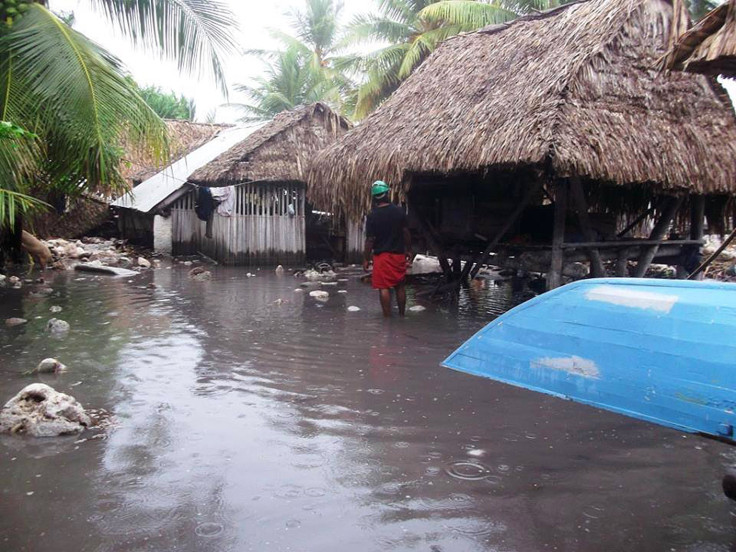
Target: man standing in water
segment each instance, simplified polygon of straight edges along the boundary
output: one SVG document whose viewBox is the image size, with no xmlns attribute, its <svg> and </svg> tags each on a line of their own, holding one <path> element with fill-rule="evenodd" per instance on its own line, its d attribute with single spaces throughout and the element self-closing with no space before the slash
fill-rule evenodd
<svg viewBox="0 0 736 552">
<path fill-rule="evenodd" d="M 389 187 L 384 181 L 376 181 L 371 188 L 373 207 L 366 221 L 366 237 L 363 267 L 367 272 L 373 255 L 372 287 L 379 290 L 380 301 L 384 317 L 391 317 L 391 289 L 395 289 L 397 302 L 400 316 L 404 316 L 406 304 L 405 280 L 407 262 L 411 260 L 411 239 L 404 211 L 399 207 L 391 203 L 389 196 Z"/>
</svg>

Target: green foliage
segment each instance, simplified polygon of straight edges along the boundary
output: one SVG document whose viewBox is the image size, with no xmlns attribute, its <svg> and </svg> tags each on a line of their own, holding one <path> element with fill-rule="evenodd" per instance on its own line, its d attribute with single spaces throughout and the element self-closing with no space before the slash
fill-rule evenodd
<svg viewBox="0 0 736 552">
<path fill-rule="evenodd" d="M 0 0 L 0 25 L 6 28 L 12 28 L 13 25 L 21 21 L 33 2 L 33 0 Z"/>
<path fill-rule="evenodd" d="M 697 21 L 706 15 L 710 11 L 716 8 L 721 2 L 714 0 L 690 0 L 686 2 L 693 21 Z"/>
<path fill-rule="evenodd" d="M 214 75 L 223 92 L 228 92 L 221 61 L 221 54 L 232 51 L 235 41 L 233 35 L 235 16 L 220 0 L 88 0 L 96 7 L 121 31 L 135 43 L 155 52 L 162 52 L 169 58 L 177 62 L 180 70 L 188 73 L 207 72 Z"/>
<path fill-rule="evenodd" d="M 355 117 L 362 118 L 379 105 L 446 39 L 459 33 L 475 30 L 487 25 L 512 20 L 527 8 L 518 2 L 506 3 L 496 0 L 489 1 L 475 0 L 379 0 L 379 14 L 365 15 L 355 18 L 348 30 L 351 42 L 365 42 L 383 44 L 380 48 L 359 60 L 359 67 L 365 76 L 359 89 Z"/>
<path fill-rule="evenodd" d="M 244 112 L 243 121 L 267 120 L 284 110 L 292 109 L 298 105 L 321 101 L 340 111 L 351 110 L 350 100 L 353 96 L 354 85 L 348 74 L 350 65 L 347 58 L 341 55 L 344 49 L 339 24 L 342 3 L 331 0 L 306 0 L 305 10 L 291 11 L 292 26 L 295 32 L 293 36 L 282 32 L 271 31 L 272 36 L 282 45 L 278 50 L 258 50 L 246 52 L 260 58 L 266 64 L 265 75 L 256 79 L 252 83 L 236 85 L 236 89 L 247 96 L 249 104 L 233 104 Z"/>
<path fill-rule="evenodd" d="M 140 88 L 138 92 L 143 99 L 159 117 L 166 119 L 172 119 L 193 121 L 195 114 L 195 106 L 193 100 L 177 95 L 173 92 L 165 93 L 158 87 L 149 86 L 149 87 Z"/>
<path fill-rule="evenodd" d="M 0 0 L 0 15 L 6 16 L 0 23 L 0 120 L 13 122 L 14 126 L 0 130 L 0 226 L 12 221 L 17 211 L 38 206 L 26 193 L 32 188 L 42 194 L 53 188 L 62 188 L 65 193 L 78 193 L 84 190 L 108 194 L 123 191 L 127 185 L 120 170 L 124 143 L 163 161 L 167 153 L 166 126 L 140 95 L 136 86 L 127 79 L 119 61 L 70 27 L 68 22 L 50 12 L 43 2 L 34 3 L 27 0 Z M 203 72 L 208 68 L 225 88 L 219 56 L 232 47 L 233 15 L 217 0 L 88 0 L 136 43 L 162 51 L 168 57 L 176 58 L 182 70 Z"/>
</svg>

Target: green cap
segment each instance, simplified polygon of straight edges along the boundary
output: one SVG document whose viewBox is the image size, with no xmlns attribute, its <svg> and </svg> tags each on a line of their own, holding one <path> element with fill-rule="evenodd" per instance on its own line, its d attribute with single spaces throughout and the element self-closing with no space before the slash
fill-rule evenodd
<svg viewBox="0 0 736 552">
<path fill-rule="evenodd" d="M 373 183 L 371 190 L 371 195 L 374 196 L 382 195 L 390 190 L 389 186 L 385 182 L 378 180 Z"/>
</svg>

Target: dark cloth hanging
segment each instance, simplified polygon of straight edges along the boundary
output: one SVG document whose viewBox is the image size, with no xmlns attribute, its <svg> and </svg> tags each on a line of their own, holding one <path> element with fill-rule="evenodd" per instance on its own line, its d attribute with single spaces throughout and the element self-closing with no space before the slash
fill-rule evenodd
<svg viewBox="0 0 736 552">
<path fill-rule="evenodd" d="M 195 210 L 196 214 L 201 221 L 209 221 L 215 209 L 215 203 L 209 188 L 205 187 L 199 187 L 198 194 L 195 206 Z"/>
</svg>

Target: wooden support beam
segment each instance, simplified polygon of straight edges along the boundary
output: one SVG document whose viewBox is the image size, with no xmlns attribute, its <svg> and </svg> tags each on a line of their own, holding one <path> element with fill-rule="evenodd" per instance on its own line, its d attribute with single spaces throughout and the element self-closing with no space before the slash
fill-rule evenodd
<svg viewBox="0 0 736 552">
<path fill-rule="evenodd" d="M 683 200 L 683 197 L 671 197 L 666 200 L 661 216 L 655 224 L 650 236 L 650 240 L 662 240 L 666 234 Z M 659 245 L 652 245 L 643 249 L 640 255 L 635 269 L 633 275 L 635 277 L 643 277 L 652 261 L 657 253 Z"/>
<path fill-rule="evenodd" d="M 691 217 L 690 234 L 690 238 L 693 239 L 702 241 L 704 234 L 705 210 L 705 197 L 700 195 L 692 197 Z M 704 271 L 700 271 L 692 278 L 700 281 L 703 277 Z M 698 260 L 699 262 L 702 258 L 698 253 Z"/>
<path fill-rule="evenodd" d="M 628 262 L 631 251 L 631 248 L 624 248 L 619 250 L 617 259 L 616 263 L 615 274 L 618 277 L 626 277 L 628 274 Z"/>
<path fill-rule="evenodd" d="M 572 198 L 576 209 L 579 222 L 585 239 L 591 242 L 595 241 L 595 234 L 592 228 L 588 211 L 588 207 L 583 188 L 579 178 L 574 176 L 570 181 Z M 591 273 L 593 277 L 602 277 L 606 275 L 605 269 L 598 249 L 590 246 L 587 250 L 590 261 Z"/>
<path fill-rule="evenodd" d="M 421 230 L 433 251 L 437 254 L 440 265 L 445 275 L 449 276 L 451 272 L 451 268 L 444 250 L 439 243 L 436 232 L 429 221 L 425 219 L 417 209 L 410 209 L 410 213 L 414 220 L 418 223 Z"/>
<path fill-rule="evenodd" d="M 670 240 L 666 239 L 656 240 L 644 239 L 638 240 L 632 239 L 630 240 L 621 240 L 606 242 L 574 242 L 564 243 L 560 246 L 564 249 L 569 250 L 586 249 L 592 247 L 599 249 L 617 249 L 629 247 L 635 247 L 667 244 L 674 245 L 698 245 L 703 243 L 703 240 L 694 240 L 690 239 L 680 240 Z"/>
<path fill-rule="evenodd" d="M 482 265 L 486 264 L 491 253 L 496 246 L 517 220 L 531 200 L 542 186 L 541 180 L 535 184 L 530 186 L 527 190 L 521 201 L 505 221 L 502 227 L 493 239 L 487 246 L 476 262 L 469 262 L 472 269 L 468 268 L 470 271 L 470 277 L 473 278 L 477 275 Z"/>
<path fill-rule="evenodd" d="M 560 286 L 561 280 L 563 261 L 563 254 L 562 245 L 564 241 L 567 209 L 567 204 L 568 182 L 565 180 L 561 180 L 555 183 L 555 202 L 552 245 L 552 253 L 550 267 L 547 277 L 547 286 L 550 291 Z"/>
<path fill-rule="evenodd" d="M 719 248 L 696 268 L 688 277 L 689 280 L 693 280 L 711 264 L 722 252 L 736 237 L 736 227 L 723 242 Z"/>
<path fill-rule="evenodd" d="M 641 214 L 632 222 L 628 225 L 620 232 L 617 234 L 617 238 L 621 238 L 625 236 L 629 232 L 637 225 L 643 221 L 646 217 L 651 215 L 654 212 L 658 205 L 658 203 L 654 203 L 651 207 Z"/>
</svg>

